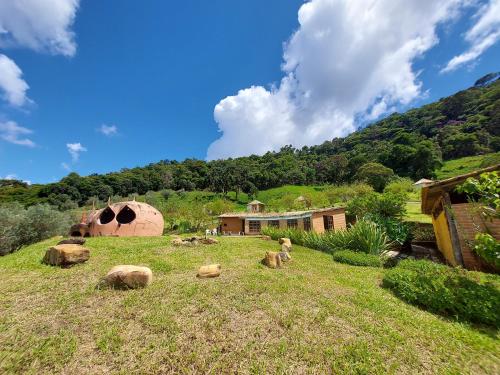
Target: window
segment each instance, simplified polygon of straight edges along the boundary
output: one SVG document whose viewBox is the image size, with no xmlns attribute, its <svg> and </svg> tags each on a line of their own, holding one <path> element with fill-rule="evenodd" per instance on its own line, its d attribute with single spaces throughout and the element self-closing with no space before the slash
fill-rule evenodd
<svg viewBox="0 0 500 375">
<path fill-rule="evenodd" d="M 120 211 L 116 217 L 116 220 L 121 224 L 128 224 L 135 220 L 136 219 L 136 215 L 134 211 L 129 207 L 126 204 Z"/>
<path fill-rule="evenodd" d="M 324 229 L 327 230 L 333 230 L 334 228 L 333 216 L 325 216 L 327 215 L 323 216 L 324 225 Z"/>
<path fill-rule="evenodd" d="M 108 207 L 104 209 L 100 215 L 99 220 L 99 224 L 107 224 L 111 222 L 115 218 L 115 214 L 113 210 L 109 207 Z"/>
<path fill-rule="evenodd" d="M 306 231 L 310 231 L 311 229 L 311 222 L 310 217 L 307 217 L 303 219 L 303 224 L 305 232 Z"/>
<path fill-rule="evenodd" d="M 249 232 L 252 233 L 260 233 L 261 229 L 261 222 L 259 221 L 249 221 Z"/>
<path fill-rule="evenodd" d="M 298 223 L 297 219 L 288 219 L 287 222 L 287 226 L 288 228 L 292 228 L 294 229 L 298 227 Z"/>
<path fill-rule="evenodd" d="M 279 220 L 271 220 L 268 222 L 268 226 L 270 227 L 279 228 Z"/>
</svg>

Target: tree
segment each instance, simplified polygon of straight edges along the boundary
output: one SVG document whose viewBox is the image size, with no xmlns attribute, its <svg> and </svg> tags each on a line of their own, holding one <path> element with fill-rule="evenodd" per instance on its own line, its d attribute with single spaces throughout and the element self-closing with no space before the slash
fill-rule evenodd
<svg viewBox="0 0 500 375">
<path fill-rule="evenodd" d="M 365 164 L 359 168 L 356 174 L 355 178 L 361 182 L 365 182 L 374 188 L 374 190 L 378 192 L 382 192 L 388 182 L 394 177 L 394 173 L 392 169 L 388 168 L 383 165 L 379 163 L 374 162 L 370 162 Z"/>
</svg>

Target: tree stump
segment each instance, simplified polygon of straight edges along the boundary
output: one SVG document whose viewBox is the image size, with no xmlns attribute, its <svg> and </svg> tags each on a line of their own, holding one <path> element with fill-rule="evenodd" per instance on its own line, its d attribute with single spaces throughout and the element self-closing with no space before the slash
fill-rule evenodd
<svg viewBox="0 0 500 375">
<path fill-rule="evenodd" d="M 90 255 L 90 250 L 81 246 L 77 244 L 62 244 L 51 247 L 47 250 L 43 259 L 43 263 L 51 265 L 56 266 L 68 267 L 72 265 L 85 262 L 89 259 Z"/>
</svg>

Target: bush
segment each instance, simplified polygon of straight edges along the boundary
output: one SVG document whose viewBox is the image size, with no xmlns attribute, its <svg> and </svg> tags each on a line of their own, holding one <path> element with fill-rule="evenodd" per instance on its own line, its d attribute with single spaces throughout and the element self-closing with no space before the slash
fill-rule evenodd
<svg viewBox="0 0 500 375">
<path fill-rule="evenodd" d="M 263 234 L 268 235 L 275 240 L 281 237 L 286 237 L 291 239 L 292 243 L 331 253 L 335 251 L 344 249 L 372 254 L 381 254 L 389 249 L 390 242 L 383 229 L 379 227 L 374 223 L 362 220 L 345 230 L 334 231 L 330 231 L 320 234 L 313 232 L 307 232 L 295 229 L 289 229 L 283 230 L 269 227 L 263 228 Z"/>
<path fill-rule="evenodd" d="M 68 212 L 60 212 L 48 205 L 44 204 L 32 206 L 26 209 L 18 203 L 5 205 L 0 206 L 0 255 L 4 255 L 17 250 L 24 246 L 58 235 L 66 234 L 74 220 Z"/>
<path fill-rule="evenodd" d="M 396 267 L 387 271 L 383 280 L 383 286 L 389 288 L 398 296 L 408 302 L 425 308 L 432 312 L 453 317 L 460 320 L 485 324 L 500 328 L 500 277 L 496 276 L 467 271 L 459 268 L 453 268 L 424 260 L 417 261 L 409 260 L 403 260 Z"/>
<path fill-rule="evenodd" d="M 381 194 L 375 193 L 357 197 L 348 202 L 346 209 L 349 216 L 354 217 L 362 218 L 367 215 L 371 215 L 390 218 L 401 218 L 406 213 L 406 197 L 404 194 L 390 193 L 385 193 Z"/>
<path fill-rule="evenodd" d="M 489 234 L 485 233 L 480 233 L 476 235 L 473 249 L 477 254 L 489 264 L 493 266 L 498 269 L 500 269 L 500 241 L 496 240 L 494 237 Z"/>
<path fill-rule="evenodd" d="M 342 263 L 358 266 L 381 267 L 382 263 L 380 256 L 376 255 L 369 254 L 356 252 L 348 250 L 341 250 L 333 253 L 333 260 Z"/>
<path fill-rule="evenodd" d="M 403 194 L 408 194 L 416 192 L 416 189 L 414 185 L 412 180 L 408 178 L 402 178 L 400 177 L 393 180 L 386 185 L 384 189 L 384 192 L 390 193 Z"/>
<path fill-rule="evenodd" d="M 401 246 L 405 243 L 410 240 L 411 236 L 411 228 L 410 224 L 394 218 L 390 218 L 374 215 L 366 215 L 365 218 L 375 223 L 379 226 L 383 228 L 388 237 L 392 242 L 396 243 Z"/>
</svg>

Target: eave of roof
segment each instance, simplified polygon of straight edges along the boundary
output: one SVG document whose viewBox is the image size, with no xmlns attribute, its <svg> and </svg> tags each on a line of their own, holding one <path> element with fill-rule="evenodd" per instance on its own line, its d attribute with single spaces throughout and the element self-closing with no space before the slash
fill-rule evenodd
<svg viewBox="0 0 500 375">
<path fill-rule="evenodd" d="M 329 208 L 299 211 L 283 212 L 252 213 L 246 212 L 242 212 L 226 213 L 218 216 L 221 218 L 251 218 L 256 219 L 269 220 L 273 218 L 282 218 L 280 219 L 289 218 L 296 218 L 305 217 L 309 216 L 314 213 L 319 213 L 329 211 L 345 211 L 345 208 L 341 207 L 333 207 Z"/>
</svg>

